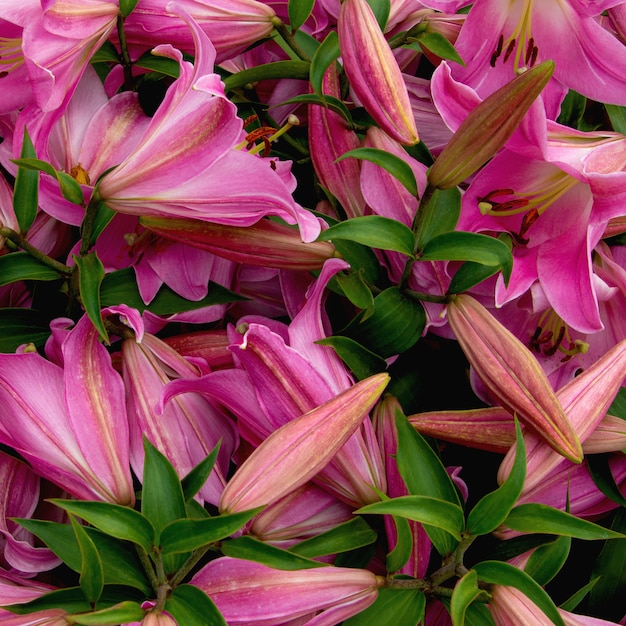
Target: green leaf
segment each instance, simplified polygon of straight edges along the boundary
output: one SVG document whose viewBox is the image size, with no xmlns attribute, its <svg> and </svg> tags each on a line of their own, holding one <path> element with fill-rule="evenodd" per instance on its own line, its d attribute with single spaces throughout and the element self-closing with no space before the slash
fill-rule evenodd
<svg viewBox="0 0 626 626">
<path fill-rule="evenodd" d="M 208 295 L 199 301 L 190 301 L 178 295 L 166 286 L 162 286 L 153 300 L 147 306 L 143 301 L 139 293 L 133 268 L 127 268 L 107 274 L 104 279 L 100 293 L 102 306 L 106 307 L 124 303 L 142 313 L 147 310 L 157 315 L 164 316 L 179 312 L 189 311 L 216 304 L 221 304 L 238 301 L 247 299 L 215 283 L 210 281 Z"/>
<path fill-rule="evenodd" d="M 145 617 L 145 612 L 139 603 L 128 601 L 127 600 L 108 608 L 84 614 L 75 614 L 71 616 L 71 623 L 86 626 L 113 626 L 141 621 Z"/>
<path fill-rule="evenodd" d="M 452 44 L 442 34 L 435 32 L 422 32 L 417 35 L 417 39 L 421 48 L 429 51 L 440 58 L 450 60 L 465 66 L 464 62 Z"/>
<path fill-rule="evenodd" d="M 101 302 L 100 289 L 105 276 L 104 266 L 94 251 L 83 257 L 74 255 L 75 262 L 79 270 L 79 290 L 82 303 L 88 315 L 94 326 L 98 331 L 100 337 L 105 343 L 109 343 L 108 334 L 101 313 Z"/>
<path fill-rule="evenodd" d="M 133 11 L 137 4 L 138 0 L 120 0 L 119 2 L 120 12 L 124 18 L 128 17 L 132 11 Z"/>
<path fill-rule="evenodd" d="M 272 568 L 291 571 L 301 569 L 328 566 L 325 564 L 309 559 L 260 541 L 250 536 L 242 536 L 235 539 L 223 542 L 221 546 L 224 555 L 236 558 L 249 560 L 264 564 Z"/>
<path fill-rule="evenodd" d="M 288 10 L 289 24 L 292 31 L 296 31 L 302 26 L 309 16 L 315 3 L 315 0 L 288 0 Z"/>
<path fill-rule="evenodd" d="M 311 86 L 315 94 L 325 101 L 325 95 L 323 92 L 323 81 L 327 68 L 339 57 L 340 53 L 338 37 L 336 32 L 332 29 L 316 50 L 311 60 L 310 71 L 310 80 Z"/>
<path fill-rule="evenodd" d="M 0 335 L 0 353 L 13 353 L 20 346 L 24 344 L 32 343 L 38 348 L 42 347 L 50 335 L 49 320 L 38 311 L 31 309 L 8 308 L 4 309 L 0 309 L 0 328 L 2 328 Z"/>
<path fill-rule="evenodd" d="M 206 458 L 193 468 L 181 481 L 185 502 L 192 500 L 198 492 L 204 485 L 213 469 L 221 446 L 221 438 L 216 445 Z"/>
<path fill-rule="evenodd" d="M 337 274 L 335 278 L 337 283 L 344 294 L 354 305 L 363 310 L 373 310 L 374 302 L 374 298 L 370 288 L 365 281 L 363 277 L 364 272 L 361 270 L 345 274 L 341 273 Z"/>
<path fill-rule="evenodd" d="M 421 337 L 426 321 L 425 311 L 421 303 L 405 296 L 398 287 L 390 287 L 377 295 L 374 301 L 374 312 L 366 318 L 363 313 L 357 316 L 346 328 L 341 331 L 341 335 L 347 336 L 381 357 L 386 358 L 404 352 L 413 346 Z"/>
<path fill-rule="evenodd" d="M 153 55 L 151 51 L 143 54 L 135 61 L 134 60 L 133 65 L 167 76 L 174 78 L 178 78 L 180 74 L 180 66 L 178 62 L 168 57 L 164 57 Z"/>
<path fill-rule="evenodd" d="M 559 605 L 562 610 L 573 612 L 576 608 L 589 592 L 593 589 L 600 579 L 602 577 L 598 576 L 578 590 L 564 602 Z"/>
<path fill-rule="evenodd" d="M 289 548 L 289 552 L 308 558 L 312 558 L 349 551 L 372 544 L 376 541 L 377 535 L 363 519 L 358 516 L 325 532 L 303 541 Z"/>
<path fill-rule="evenodd" d="M 272 106 L 271 108 L 288 104 L 301 104 L 303 103 L 323 106 L 342 116 L 351 127 L 355 126 L 349 108 L 340 100 L 332 96 L 325 94 L 322 96 L 315 94 L 301 94 L 303 95 L 296 96 Z"/>
<path fill-rule="evenodd" d="M 626 107 L 622 106 L 615 105 L 609 104 L 604 104 L 605 108 L 607 112 L 614 130 L 622 134 L 626 134 Z"/>
<path fill-rule="evenodd" d="M 185 500 L 180 480 L 170 461 L 144 436 L 144 460 L 141 505 L 141 512 L 153 525 L 156 531 L 156 545 L 161 545 L 160 535 L 167 526 L 174 521 L 186 518 Z M 181 567 L 186 557 L 184 554 L 171 554 L 164 557 L 163 561 L 166 574 L 172 573 Z"/>
<path fill-rule="evenodd" d="M 370 504 L 358 509 L 355 513 L 362 514 L 387 514 L 402 517 L 444 530 L 458 541 L 462 540 L 460 534 L 464 525 L 463 509 L 458 505 L 444 500 L 428 496 L 408 495 Z"/>
<path fill-rule="evenodd" d="M 92 64 L 97 63 L 109 63 L 107 62 L 119 63 L 119 56 L 115 47 L 112 42 L 107 40 L 103 44 L 95 53 L 91 58 L 90 61 Z"/>
<path fill-rule="evenodd" d="M 151 594 L 153 590 L 146 577 L 145 572 L 137 556 L 136 552 L 130 545 L 91 527 L 83 527 L 100 554 L 105 556 L 102 562 L 105 584 L 112 584 L 123 585 L 136 588 L 146 594 Z M 77 541 L 71 526 L 64 523 L 27 519 L 16 519 L 15 521 L 42 540 L 68 567 L 77 572 L 81 571 L 81 558 Z"/>
<path fill-rule="evenodd" d="M 505 283 L 509 280 L 512 269 L 512 256 L 508 247 L 501 240 L 485 235 L 459 231 L 454 231 L 439 235 L 431 240 L 425 245 L 419 258 L 423 261 L 430 260 L 473 261 L 487 266 L 501 267 Z"/>
<path fill-rule="evenodd" d="M 224 79 L 225 88 L 226 92 L 263 80 L 286 78 L 292 78 L 305 80 L 309 79 L 310 62 L 298 60 L 285 60 L 257 66 L 239 72 Z"/>
<path fill-rule="evenodd" d="M 382 31 L 384 32 L 387 24 L 390 12 L 390 0 L 367 0 L 367 1 L 371 8 Z"/>
<path fill-rule="evenodd" d="M 364 147 L 351 150 L 340 156 L 336 161 L 340 161 L 349 158 L 357 158 L 372 162 L 384 169 L 398 180 L 408 191 L 412 196 L 417 196 L 418 192 L 415 176 L 409 164 L 401 158 L 384 150 Z"/>
<path fill-rule="evenodd" d="M 405 483 L 410 494 L 420 496 L 427 496 L 448 502 L 459 507 L 461 506 L 460 499 L 451 479 L 441 461 L 427 442 L 409 423 L 405 416 L 397 411 L 396 418 L 396 425 L 398 432 L 398 444 L 397 457 L 398 469 Z M 447 532 L 427 525 L 425 529 L 439 553 L 443 555 L 449 554 L 457 544 Z"/>
<path fill-rule="evenodd" d="M 524 569 L 539 585 L 544 586 L 554 578 L 561 569 L 565 563 L 569 554 L 571 545 L 571 537 L 561 536 L 550 543 L 536 549 L 531 555 Z"/>
<path fill-rule="evenodd" d="M 626 420 L 626 387 L 621 387 L 619 391 L 615 397 L 608 411 L 609 414 L 620 418 Z"/>
<path fill-rule="evenodd" d="M 334 242 L 335 247 L 343 259 L 349 263 L 353 271 L 362 271 L 364 280 L 370 284 L 376 284 L 380 279 L 382 275 L 382 271 L 380 263 L 373 250 L 367 246 L 348 240 L 339 239 Z"/>
<path fill-rule="evenodd" d="M 480 580 L 489 583 L 514 587 L 525 595 L 542 610 L 551 621 L 558 626 L 566 626 L 551 598 L 529 575 L 515 567 L 506 563 L 498 561 L 485 561 L 475 565 L 474 568 Z"/>
<path fill-rule="evenodd" d="M 204 519 L 179 519 L 164 527 L 161 533 L 160 547 L 163 554 L 189 552 L 228 537 L 240 529 L 251 519 L 263 509 L 261 508 L 231 514 L 225 514 Z"/>
<path fill-rule="evenodd" d="M 188 626 L 229 626 L 211 599 L 200 589 L 192 585 L 178 585 L 172 592 L 165 605 L 165 610 L 171 614 L 178 624 Z"/>
<path fill-rule="evenodd" d="M 453 626 L 464 626 L 466 613 L 468 608 L 483 592 L 478 588 L 477 573 L 473 570 L 471 570 L 461 578 L 456 584 L 451 598 L 450 610 Z"/>
<path fill-rule="evenodd" d="M 130 508 L 116 504 L 94 501 L 80 501 L 56 499 L 52 499 L 51 502 L 63 509 L 80 517 L 97 528 L 114 537 L 135 543 L 143 547 L 147 552 L 151 551 L 154 544 L 155 532 L 151 522 L 144 515 Z"/>
<path fill-rule="evenodd" d="M 457 294 L 467 291 L 476 285 L 486 280 L 501 270 L 497 268 L 470 261 L 467 261 L 462 264 L 453 277 L 447 292 Z"/>
<path fill-rule="evenodd" d="M 393 520 L 396 528 L 396 543 L 393 549 L 387 555 L 386 563 L 387 571 L 391 573 L 399 571 L 408 561 L 412 554 L 413 548 L 413 534 L 408 519 L 401 517 L 393 516 Z"/>
<path fill-rule="evenodd" d="M 99 599 L 102 593 L 104 586 L 104 578 L 102 562 L 100 555 L 94 543 L 81 525 L 76 520 L 74 516 L 70 514 L 70 520 L 77 542 L 81 556 L 81 565 L 79 583 L 82 590 L 88 602 L 93 606 Z"/>
<path fill-rule="evenodd" d="M 611 539 L 625 539 L 626 535 L 615 532 L 593 523 L 576 517 L 568 513 L 543 504 L 533 503 L 528 503 L 517 506 L 513 509 L 503 524 L 514 530 L 532 533 L 548 533 L 586 540 Z"/>
<path fill-rule="evenodd" d="M 60 278 L 60 274 L 46 265 L 25 252 L 16 252 L 0 256 L 0 286 L 23 280 L 53 281 Z"/>
<path fill-rule="evenodd" d="M 591 576 L 601 578 L 591 591 L 589 601 L 590 610 L 601 611 L 607 607 L 623 607 L 624 593 L 626 586 L 626 540 L 622 539 L 605 544 L 599 554 L 593 566 Z M 614 531 L 626 533 L 626 509 L 622 508 L 617 511 L 611 526 Z M 623 617 L 623 609 L 620 615 L 613 615 L 616 621 Z"/>
<path fill-rule="evenodd" d="M 424 206 L 420 206 L 420 210 L 423 214 L 421 225 L 417 237 L 417 249 L 420 250 L 432 239 L 444 233 L 454 231 L 459 218 L 461 207 L 461 194 L 457 186 L 449 189 L 443 190 L 435 189 L 429 200 Z"/>
<path fill-rule="evenodd" d="M 605 496 L 624 507 L 626 504 L 626 497 L 624 497 L 616 483 L 609 464 L 609 454 L 591 454 L 586 456 L 587 463 L 590 474 L 596 486 Z"/>
<path fill-rule="evenodd" d="M 557 120 L 559 123 L 579 130 L 584 120 L 584 116 L 587 104 L 587 98 L 578 93 L 573 90 L 569 90 L 564 99 L 561 105 L 559 116 Z"/>
<path fill-rule="evenodd" d="M 503 484 L 496 490 L 487 494 L 477 503 L 468 516 L 466 530 L 470 535 L 482 535 L 489 534 L 504 522 L 520 496 L 526 476 L 526 467 L 525 446 L 519 422 L 515 418 L 516 430 L 516 450 L 514 463 L 509 475 Z"/>
<path fill-rule="evenodd" d="M 71 176 L 67 173 L 56 170 L 52 165 L 42 160 L 34 158 L 22 158 L 11 160 L 20 167 L 35 172 L 41 171 L 55 178 L 59 184 L 60 190 L 64 198 L 73 203 L 83 206 L 84 202 L 84 198 L 82 190 L 79 183 Z"/>
<path fill-rule="evenodd" d="M 13 207 L 21 233 L 27 233 L 35 218 L 38 210 L 39 173 L 19 166 L 16 176 L 13 197 Z M 36 152 L 33 144 L 26 127 L 24 127 L 23 141 L 20 155 L 22 159 L 36 158 Z"/>
<path fill-rule="evenodd" d="M 358 380 L 363 380 L 372 375 L 385 371 L 387 366 L 386 361 L 360 344 L 348 337 L 338 336 L 332 336 L 316 341 L 317 344 L 331 346 L 346 365 L 353 373 Z"/>
<path fill-rule="evenodd" d="M 104 229 L 110 222 L 117 213 L 111 209 L 102 202 L 99 202 L 94 219 L 91 236 L 91 245 L 94 245 L 97 239 Z"/>
<path fill-rule="evenodd" d="M 416 625 L 422 621 L 426 603 L 424 593 L 417 589 L 404 589 L 380 588 L 375 602 L 363 611 L 343 622 L 343 626 L 387 626 L 392 625 L 403 626 Z"/>
</svg>

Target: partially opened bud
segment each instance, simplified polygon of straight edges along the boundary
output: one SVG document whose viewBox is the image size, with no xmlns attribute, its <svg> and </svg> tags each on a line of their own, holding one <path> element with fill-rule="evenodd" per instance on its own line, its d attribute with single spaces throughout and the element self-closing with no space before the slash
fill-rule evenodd
<svg viewBox="0 0 626 626">
<path fill-rule="evenodd" d="M 521 74 L 489 96 L 467 116 L 431 168 L 429 174 L 429 184 L 433 187 L 444 189 L 451 188 L 461 183 L 488 161 L 503 146 L 519 125 L 532 104 L 551 78 L 555 65 L 553 61 L 546 61 Z"/>
<path fill-rule="evenodd" d="M 415 145 L 419 139 L 406 87 L 400 68 L 367 0 L 345 0 L 341 5 L 337 28 L 339 43 L 345 71 L 356 96 L 381 128 L 393 138 L 405 145 Z"/>
<path fill-rule="evenodd" d="M 503 407 L 515 414 L 560 454 L 575 462 L 581 462 L 583 455 L 579 440 L 551 386 L 544 372 L 533 354 L 480 303 L 466 293 L 455 297 L 448 306 L 448 319 L 463 351 L 479 377 Z"/>
<path fill-rule="evenodd" d="M 311 270 L 320 269 L 326 260 L 335 256 L 335 248 L 330 242 L 303 243 L 298 230 L 285 225 L 267 220 L 262 220 L 248 227 L 240 227 L 214 223 L 191 219 L 149 216 L 140 218 L 140 223 L 149 230 L 165 238 L 184 243 L 232 261 L 249 265 L 282 269 Z"/>
<path fill-rule="evenodd" d="M 389 381 L 389 374 L 383 373 L 368 378 L 356 384 L 324 404 L 289 422 L 271 434 L 259 446 L 241 466 L 226 486 L 219 503 L 220 511 L 231 513 L 247 510 L 272 503 L 311 479 L 325 466 L 356 430 L 380 396 Z"/>
</svg>

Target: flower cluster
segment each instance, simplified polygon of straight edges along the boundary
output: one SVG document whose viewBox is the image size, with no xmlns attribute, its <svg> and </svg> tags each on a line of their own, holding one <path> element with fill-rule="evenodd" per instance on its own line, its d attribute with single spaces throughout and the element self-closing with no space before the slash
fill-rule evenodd
<svg viewBox="0 0 626 626">
<path fill-rule="evenodd" d="M 28 0 L 0 3 L 0 473 L 0 624 L 238 626 L 625 624 L 626 538 L 626 79 L 626 3 L 622 0 L 288 0 Z"/>
</svg>

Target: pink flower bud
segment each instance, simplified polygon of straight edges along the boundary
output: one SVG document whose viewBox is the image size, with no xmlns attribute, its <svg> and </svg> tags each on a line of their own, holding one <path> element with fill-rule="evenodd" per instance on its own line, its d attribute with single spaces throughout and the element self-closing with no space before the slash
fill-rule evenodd
<svg viewBox="0 0 626 626">
<path fill-rule="evenodd" d="M 393 138 L 405 145 L 415 145 L 419 140 L 406 86 L 400 68 L 367 0 L 346 0 L 342 3 L 338 19 L 337 31 L 345 71 L 356 96 L 380 127 Z"/>
<path fill-rule="evenodd" d="M 583 455 L 580 442 L 539 363 L 531 352 L 483 306 L 469 295 L 462 294 L 455 297 L 448 306 L 448 319 L 461 347 L 477 374 L 489 390 L 506 409 L 518 416 L 520 420 L 537 432 L 553 449 L 574 462 L 581 462 Z"/>
<path fill-rule="evenodd" d="M 232 513 L 267 505 L 276 501 L 312 478 L 326 465 L 356 430 L 380 396 L 389 381 L 389 374 L 381 373 L 368 378 L 356 384 L 324 404 L 289 422 L 271 434 L 244 462 L 224 489 L 219 505 L 220 511 Z"/>
</svg>

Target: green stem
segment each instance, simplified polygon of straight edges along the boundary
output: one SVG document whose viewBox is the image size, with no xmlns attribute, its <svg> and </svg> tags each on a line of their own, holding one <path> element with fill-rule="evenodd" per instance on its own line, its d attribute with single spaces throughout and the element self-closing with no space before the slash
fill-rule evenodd
<svg viewBox="0 0 626 626">
<path fill-rule="evenodd" d="M 92 242 L 91 241 L 96 217 L 100 202 L 100 197 L 98 193 L 94 191 L 85 212 L 85 216 L 81 225 L 81 244 L 79 254 L 81 257 L 87 255 Z"/>
<path fill-rule="evenodd" d="M 117 20 L 117 28 L 121 54 L 121 62 L 124 74 L 124 90 L 133 91 L 134 83 L 132 73 L 132 64 L 128 50 L 124 26 L 124 22 L 125 18 L 119 13 Z"/>
<path fill-rule="evenodd" d="M 159 586 L 159 581 L 157 577 L 154 569 L 153 564 L 148 554 L 144 548 L 136 544 L 135 545 L 136 551 L 139 559 L 142 565 L 150 583 L 155 592 L 158 592 Z"/>
<path fill-rule="evenodd" d="M 278 17 L 276 17 L 271 19 L 273 25 L 275 29 L 295 54 L 301 59 L 305 61 L 309 61 L 311 60 L 298 44 L 290 30 Z"/>
<path fill-rule="evenodd" d="M 172 588 L 165 574 L 161 552 L 157 552 L 155 561 L 157 578 L 158 579 L 157 598 L 156 604 L 154 608 L 158 611 L 164 611 L 166 600 Z"/>
<path fill-rule="evenodd" d="M 208 545 L 194 551 L 187 560 L 170 580 L 170 586 L 173 588 L 182 582 L 185 577 L 191 570 L 209 550 L 212 546 Z"/>
<path fill-rule="evenodd" d="M 39 261 L 64 276 L 72 276 L 72 268 L 69 267 L 49 257 L 33 246 L 21 235 L 15 231 L 7 227 L 0 227 L 0 235 L 13 243 Z"/>
</svg>

